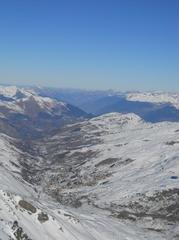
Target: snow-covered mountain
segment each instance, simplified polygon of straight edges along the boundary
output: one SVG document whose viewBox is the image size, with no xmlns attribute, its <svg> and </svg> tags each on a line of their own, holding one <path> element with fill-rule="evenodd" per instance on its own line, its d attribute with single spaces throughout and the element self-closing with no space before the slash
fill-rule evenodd
<svg viewBox="0 0 179 240">
<path fill-rule="evenodd" d="M 112 239 L 116 240 L 173 239 L 178 239 L 179 227 L 178 203 L 179 199 L 179 141 L 178 137 L 179 123 L 166 122 L 153 124 L 144 122 L 141 118 L 134 114 L 126 114 L 112 113 L 88 120 L 65 126 L 57 131 L 54 135 L 34 141 L 23 141 L 1 134 L 0 139 L 1 160 L 0 171 L 0 239 L 54 239 L 105 240 Z"/>
<path fill-rule="evenodd" d="M 124 106 L 136 112 L 141 102 L 134 99 L 126 100 L 123 95 L 117 96 L 107 96 L 107 101 L 102 103 L 103 97 L 97 100 L 105 107 L 109 99 L 115 106 L 117 97 L 123 100 L 123 113 L 113 112 L 93 118 L 81 110 L 62 101 L 39 95 L 34 90 L 14 87 L 1 87 L 0 92 L 0 240 L 38 240 L 45 239 L 50 240 L 65 239 L 76 240 L 151 240 L 156 239 L 177 240 L 179 236 L 179 140 L 179 122 L 165 121 L 153 123 L 144 121 L 142 117 L 133 113 L 125 113 Z M 169 104 L 154 100 L 158 106 Z"/>
<path fill-rule="evenodd" d="M 179 93 L 152 92 L 121 92 L 109 90 L 107 91 L 89 91 L 85 90 L 65 89 L 43 88 L 34 88 L 34 91 L 38 92 L 40 95 L 54 98 L 58 100 L 62 100 L 72 104 L 82 109 L 86 112 L 91 113 L 98 116 L 99 115 L 112 112 L 129 113 L 134 113 L 138 115 L 146 121 L 151 122 L 157 122 L 168 121 L 179 122 Z"/>
<path fill-rule="evenodd" d="M 9 99 L 9 100 L 11 99 L 15 99 L 13 100 L 20 98 L 31 95 L 31 94 L 36 93 L 31 89 L 32 90 L 28 89 L 30 90 L 26 89 L 26 90 L 23 88 L 19 88 L 15 86 L 0 86 L 0 96 L 4 96 L 2 97 Z"/>
<path fill-rule="evenodd" d="M 58 128 L 62 125 L 67 123 L 76 121 L 87 118 L 91 116 L 80 109 L 64 102 L 53 99 L 46 97 L 42 97 L 37 95 L 32 89 L 28 89 L 13 87 L 0 87 L 0 130 L 5 133 L 11 134 L 11 136 L 36 137 L 40 136 L 45 130 L 48 131 L 53 129 Z"/>
<path fill-rule="evenodd" d="M 179 93 L 174 93 L 156 92 L 136 92 L 132 93 L 128 93 L 127 95 L 127 99 L 133 101 L 147 102 L 160 103 L 169 103 L 171 104 L 178 109 L 179 109 Z"/>
</svg>

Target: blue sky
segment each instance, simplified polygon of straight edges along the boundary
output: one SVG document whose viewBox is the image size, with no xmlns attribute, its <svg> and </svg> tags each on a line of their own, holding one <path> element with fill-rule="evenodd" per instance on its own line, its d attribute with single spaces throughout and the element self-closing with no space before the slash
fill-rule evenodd
<svg viewBox="0 0 179 240">
<path fill-rule="evenodd" d="M 156 90 L 179 91 L 179 0 L 6 0 L 0 2 L 0 83 L 23 84 L 31 85 L 36 84 L 49 86 L 100 89 L 139 90 Z"/>
</svg>

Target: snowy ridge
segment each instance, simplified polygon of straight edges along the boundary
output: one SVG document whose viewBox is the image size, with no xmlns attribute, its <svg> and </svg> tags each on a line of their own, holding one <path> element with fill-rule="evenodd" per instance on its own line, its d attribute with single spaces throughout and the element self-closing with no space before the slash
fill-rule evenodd
<svg viewBox="0 0 179 240">
<path fill-rule="evenodd" d="M 58 105 L 58 107 L 60 106 L 65 109 L 68 110 L 66 104 L 47 97 L 42 97 L 37 95 L 33 90 L 29 89 L 18 88 L 14 86 L 12 86 L 4 87 L 0 86 L 0 95 L 2 95 L 5 97 L 10 98 L 13 100 L 11 101 L 5 101 L 1 100 L 0 102 L 0 106 L 5 106 L 11 110 L 14 111 L 21 113 L 25 113 L 25 103 L 34 102 L 41 110 L 45 111 L 50 112 Z M 20 93 L 22 95 L 18 96 L 16 96 Z"/>
<path fill-rule="evenodd" d="M 10 86 L 4 87 L 6 86 L 0 86 L 0 95 L 3 95 L 5 97 L 15 99 L 19 97 L 17 95 L 20 93 L 25 96 L 29 96 L 33 94 L 35 94 L 35 92 L 31 89 L 17 88 L 19 87 L 14 86 Z"/>
<path fill-rule="evenodd" d="M 36 94 L 34 90 L 12 87 L 0 87 L 0 105 L 0 131 L 13 137 L 19 137 L 28 138 L 32 137 L 35 138 L 39 137 L 49 131 L 56 129 L 58 129 L 61 125 L 78 121 L 84 119 L 89 118 L 91 114 L 88 114 L 82 110 L 74 106 L 61 101 L 56 100 L 48 97 L 43 97 Z"/>
<path fill-rule="evenodd" d="M 6 96 L 4 97 L 9 97 L 13 98 L 16 94 L 18 92 L 18 88 L 15 86 L 11 86 L 3 87 L 5 86 L 0 86 L 0 94 Z"/>
<path fill-rule="evenodd" d="M 136 93 L 128 93 L 127 95 L 127 99 L 131 101 L 151 102 L 156 103 L 170 103 L 178 109 L 179 109 L 179 94 L 172 93 L 148 92 L 138 92 Z"/>
<path fill-rule="evenodd" d="M 47 97 L 43 97 L 32 95 L 31 96 L 21 99 L 16 102 L 17 105 L 21 107 L 21 112 L 22 112 L 26 113 L 26 109 L 29 103 L 34 105 L 35 104 L 39 109 L 39 111 L 43 111 L 50 114 L 53 113 L 54 109 L 59 109 L 57 113 L 56 111 L 56 114 L 61 114 L 63 110 L 64 111 L 68 111 L 67 104 L 63 103 L 64 102 L 59 102 L 53 99 Z M 32 108 L 32 106 L 29 107 Z"/>
<path fill-rule="evenodd" d="M 143 121 L 140 117 L 135 114 L 131 113 L 131 114 L 111 113 L 107 114 L 105 114 L 95 118 L 91 119 L 89 122 L 94 125 L 96 124 L 98 128 L 105 129 L 111 130 L 109 129 L 116 129 L 116 130 L 123 127 L 125 128 L 126 126 L 129 127 L 129 126 L 134 127 L 138 124 L 142 123 Z"/>
</svg>

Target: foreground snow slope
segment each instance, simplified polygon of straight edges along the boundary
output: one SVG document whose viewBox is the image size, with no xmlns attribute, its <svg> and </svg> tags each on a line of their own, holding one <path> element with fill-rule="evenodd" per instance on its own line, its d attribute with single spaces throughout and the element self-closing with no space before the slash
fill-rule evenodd
<svg viewBox="0 0 179 240">
<path fill-rule="evenodd" d="M 26 239 L 39 240 L 44 239 L 48 240 L 67 239 L 74 240 L 78 239 L 85 240 L 100 239 L 98 240 L 119 239 L 143 239 L 144 236 L 148 237 L 148 233 L 145 233 L 134 226 L 134 224 L 128 224 L 120 223 L 115 219 L 109 219 L 100 211 L 93 212 L 90 208 L 86 210 L 85 214 L 80 211 L 76 211 L 73 209 L 64 207 L 60 204 L 55 202 L 49 197 L 42 193 L 40 197 L 36 187 L 24 181 L 19 173 L 20 171 L 19 160 L 21 157 L 22 152 L 13 145 L 13 139 L 1 134 L 0 143 L 1 154 L 0 159 L 1 163 L 0 170 L 0 239 L 4 240 L 8 239 Z M 26 157 L 27 161 L 30 156 L 27 153 Z M 151 234 L 151 237 L 157 235 L 158 234 Z"/>
</svg>

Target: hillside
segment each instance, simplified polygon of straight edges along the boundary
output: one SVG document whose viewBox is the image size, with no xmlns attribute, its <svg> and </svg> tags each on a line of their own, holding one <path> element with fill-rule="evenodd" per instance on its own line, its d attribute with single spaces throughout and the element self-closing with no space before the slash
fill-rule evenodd
<svg viewBox="0 0 179 240">
<path fill-rule="evenodd" d="M 10 236 L 16 240 L 14 236 L 22 226 L 23 231 L 28 237 L 19 239 L 84 239 L 132 239 L 177 239 L 179 232 L 178 223 L 179 219 L 178 210 L 179 191 L 178 186 L 179 168 L 178 164 L 179 150 L 179 142 L 178 138 L 179 124 L 166 122 L 154 124 L 146 123 L 139 117 L 133 114 L 124 115 L 117 113 L 111 113 L 84 122 L 68 125 L 60 129 L 52 136 L 31 142 L 17 140 L 1 134 L 1 164 L 0 168 L 1 204 L 1 238 L 6 239 Z"/>
</svg>

